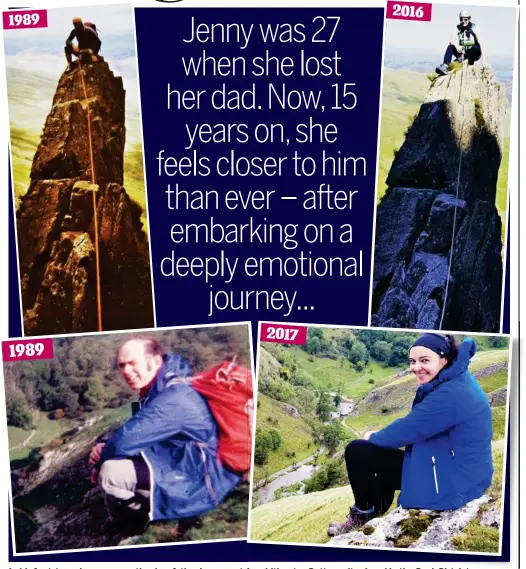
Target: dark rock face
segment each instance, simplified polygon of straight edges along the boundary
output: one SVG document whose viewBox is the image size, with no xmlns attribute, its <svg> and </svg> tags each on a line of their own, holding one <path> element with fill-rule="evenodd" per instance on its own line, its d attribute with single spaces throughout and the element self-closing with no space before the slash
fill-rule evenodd
<svg viewBox="0 0 526 569">
<path fill-rule="evenodd" d="M 32 166 L 30 186 L 20 205 L 17 222 L 20 269 L 25 335 L 39 335 L 93 331 L 97 330 L 95 239 L 93 214 L 95 202 L 97 213 L 101 288 L 102 328 L 106 330 L 153 327 L 153 316 L 148 243 L 140 221 L 141 208 L 131 200 L 123 186 L 125 95 L 121 78 L 113 75 L 107 63 L 98 62 L 61 76 Z M 94 178 L 97 183 L 93 184 L 88 130 L 88 116 L 91 129 Z M 87 100 L 82 85 L 80 72 L 84 72 Z"/>
<path fill-rule="evenodd" d="M 500 328 L 502 273 L 501 221 L 495 205 L 498 171 L 500 166 L 506 98 L 504 88 L 496 83 L 492 73 L 486 67 L 472 66 L 436 79 L 407 134 L 404 144 L 397 153 L 387 178 L 388 189 L 377 210 L 372 313 L 371 324 L 375 326 L 498 332 Z"/>
</svg>

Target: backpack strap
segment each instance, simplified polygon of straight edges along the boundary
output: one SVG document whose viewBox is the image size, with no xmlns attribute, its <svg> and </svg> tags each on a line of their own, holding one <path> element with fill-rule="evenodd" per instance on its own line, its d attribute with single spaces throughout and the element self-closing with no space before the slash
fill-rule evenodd
<svg viewBox="0 0 526 569">
<path fill-rule="evenodd" d="M 219 504 L 217 497 L 212 485 L 207 463 L 207 456 L 204 450 L 207 446 L 207 443 L 194 441 L 193 443 L 197 446 L 200 452 L 203 465 L 205 483 L 214 507 Z"/>
</svg>

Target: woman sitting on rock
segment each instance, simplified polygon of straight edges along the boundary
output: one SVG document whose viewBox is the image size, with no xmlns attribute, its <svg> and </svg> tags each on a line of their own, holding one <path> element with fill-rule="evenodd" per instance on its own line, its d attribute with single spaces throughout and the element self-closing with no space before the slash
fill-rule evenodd
<svg viewBox="0 0 526 569">
<path fill-rule="evenodd" d="M 346 466 L 355 501 L 345 522 L 332 522 L 327 533 L 332 536 L 343 534 L 362 526 L 371 519 L 382 515 L 390 508 L 396 490 L 402 489 L 397 504 L 404 508 L 440 510 L 454 510 L 483 495 L 491 483 L 493 471 L 492 454 L 492 412 L 487 397 L 469 371 L 468 366 L 476 350 L 475 342 L 468 337 L 458 347 L 454 336 L 426 333 L 417 339 L 409 351 L 410 367 L 419 384 L 411 411 L 380 431 L 366 433 L 364 439 L 351 441 L 345 451 Z"/>
</svg>

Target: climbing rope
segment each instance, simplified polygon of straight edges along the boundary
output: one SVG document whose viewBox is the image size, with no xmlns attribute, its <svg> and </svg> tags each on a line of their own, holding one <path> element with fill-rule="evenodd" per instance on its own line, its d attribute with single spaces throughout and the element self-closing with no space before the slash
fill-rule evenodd
<svg viewBox="0 0 526 569">
<path fill-rule="evenodd" d="M 100 274 L 99 244 L 98 223 L 97 208 L 95 191 L 92 191 L 93 205 L 94 233 L 96 272 L 96 287 L 97 313 L 98 331 L 102 331 L 102 316 L 101 297 Z M 87 117 L 88 135 L 90 161 L 91 177 L 91 184 L 95 186 L 96 180 L 94 164 L 92 139 L 91 124 L 91 116 L 84 75 L 84 71 L 81 66 L 81 58 L 79 53 L 78 63 L 78 67 L 81 80 L 84 97 L 86 104 Z"/>
<path fill-rule="evenodd" d="M 459 163 L 458 167 L 456 189 L 454 213 L 450 252 L 448 270 L 445 293 L 441 317 L 439 327 L 441 331 L 446 309 L 449 284 L 451 277 L 451 272 L 455 235 L 458 204 L 459 189 L 463 155 L 462 142 L 465 118 L 465 114 L 463 111 L 459 142 Z M 463 83 L 465 66 L 463 60 L 463 68 L 461 71 L 461 83 L 459 91 L 459 103 L 462 104 L 461 100 Z"/>
</svg>

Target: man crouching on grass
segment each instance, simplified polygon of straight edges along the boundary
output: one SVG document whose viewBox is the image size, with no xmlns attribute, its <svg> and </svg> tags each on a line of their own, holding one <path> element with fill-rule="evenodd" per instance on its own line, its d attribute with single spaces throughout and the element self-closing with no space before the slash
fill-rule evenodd
<svg viewBox="0 0 526 569">
<path fill-rule="evenodd" d="M 163 355 L 156 341 L 151 338 L 136 338 L 126 342 L 118 353 L 118 365 L 126 383 L 139 394 L 138 411 L 104 443 L 98 443 L 92 449 L 89 461 L 94 467 L 91 479 L 103 489 L 110 515 L 115 522 L 143 526 L 148 521 L 176 519 L 191 522 L 198 515 L 217 506 L 240 481 L 239 475 L 223 467 L 217 459 L 218 427 L 204 398 L 184 380 L 190 376 L 190 368 L 181 357 Z"/>
</svg>

